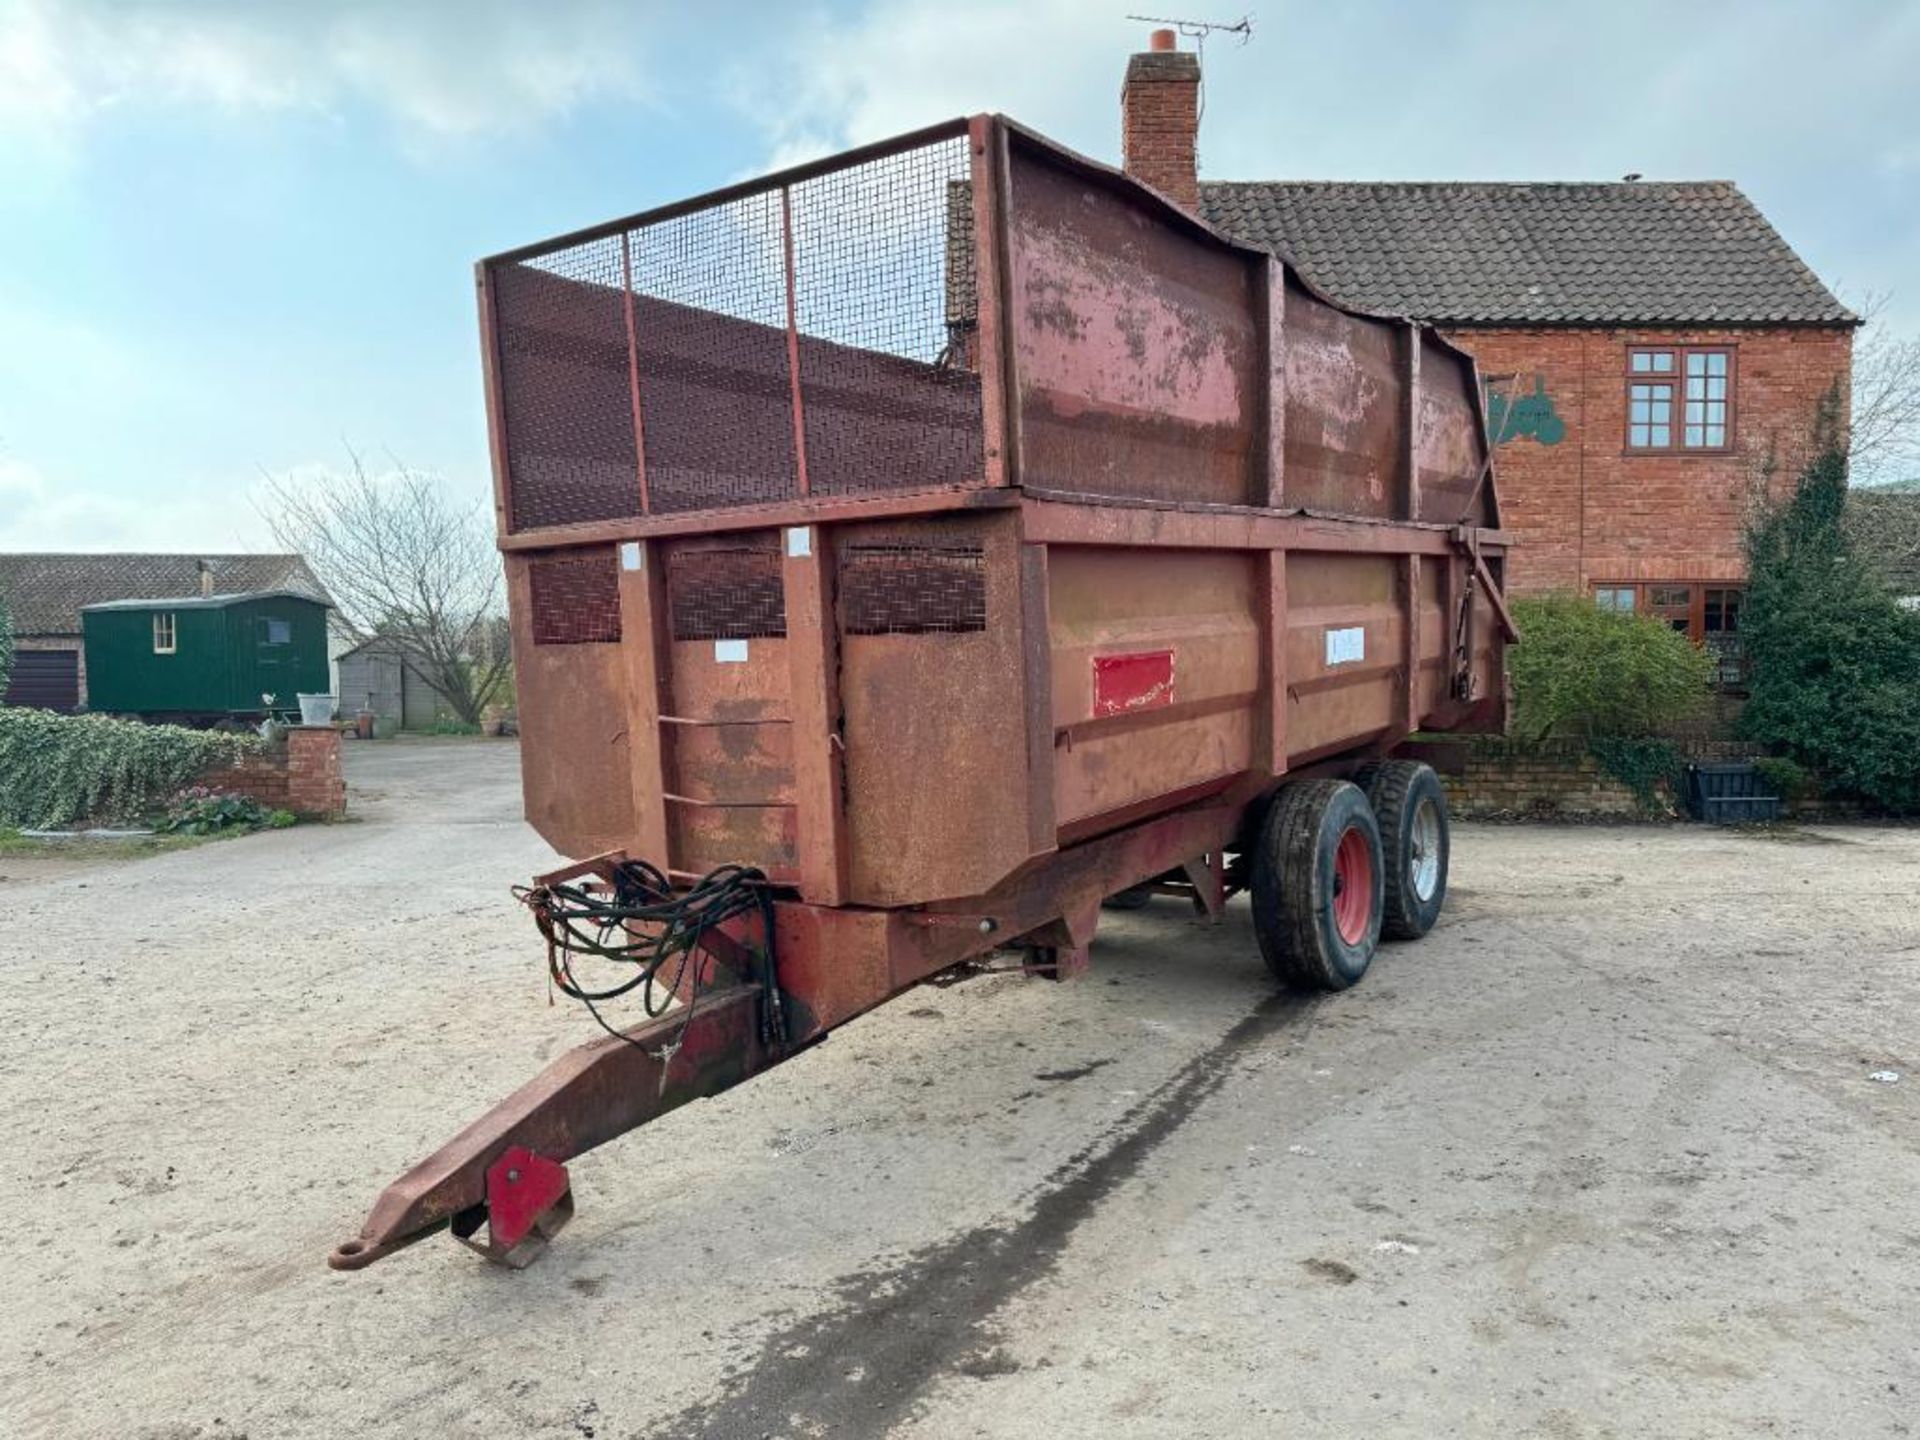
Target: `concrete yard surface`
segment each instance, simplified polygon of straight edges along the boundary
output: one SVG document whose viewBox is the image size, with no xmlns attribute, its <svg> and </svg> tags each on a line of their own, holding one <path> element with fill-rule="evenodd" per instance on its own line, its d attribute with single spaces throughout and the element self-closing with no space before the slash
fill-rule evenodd
<svg viewBox="0 0 1920 1440">
<path fill-rule="evenodd" d="M 457 740 L 348 746 L 355 823 L 294 828 L 137 860 L 22 872 L 0 882 L 0 1181 L 9 1301 L 0 1313 L 0 1435 L 164 1440 L 311 1437 L 1207 1436 L 1904 1436 L 1920 1425 L 1920 830 L 1460 827 L 1448 913 L 1424 942 L 1387 947 L 1359 988 L 1309 1000 L 1274 992 L 1240 901 L 1212 928 L 1171 900 L 1104 921 L 1091 977 L 1065 986 L 995 974 L 909 993 L 766 1076 L 573 1162 L 578 1216 L 537 1266 L 512 1274 L 439 1236 L 353 1275 L 323 1265 L 387 1182 L 594 1027 L 574 1004 L 549 1004 L 538 936 L 506 888 L 553 859 L 520 820 L 515 747 Z"/>
</svg>

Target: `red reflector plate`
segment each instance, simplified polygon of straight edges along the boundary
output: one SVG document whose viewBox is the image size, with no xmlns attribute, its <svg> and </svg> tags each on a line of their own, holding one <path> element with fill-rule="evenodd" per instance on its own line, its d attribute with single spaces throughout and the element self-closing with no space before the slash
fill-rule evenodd
<svg viewBox="0 0 1920 1440">
<path fill-rule="evenodd" d="M 569 1190 L 568 1173 L 564 1166 L 518 1145 L 507 1150 L 487 1171 L 487 1206 L 490 1239 L 499 1250 L 511 1249 L 531 1233 L 537 1221 Z"/>
<path fill-rule="evenodd" d="M 1169 706 L 1173 703 L 1174 683 L 1174 653 L 1170 650 L 1094 657 L 1093 715 L 1104 717 Z"/>
</svg>

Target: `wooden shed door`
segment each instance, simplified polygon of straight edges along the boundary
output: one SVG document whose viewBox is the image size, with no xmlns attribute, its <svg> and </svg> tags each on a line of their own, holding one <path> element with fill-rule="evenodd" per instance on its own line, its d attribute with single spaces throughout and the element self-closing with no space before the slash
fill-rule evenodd
<svg viewBox="0 0 1920 1440">
<path fill-rule="evenodd" d="M 4 702 L 10 706 L 41 708 L 68 714 L 78 708 L 79 700 L 78 673 L 78 650 L 21 650 L 16 652 Z"/>
</svg>

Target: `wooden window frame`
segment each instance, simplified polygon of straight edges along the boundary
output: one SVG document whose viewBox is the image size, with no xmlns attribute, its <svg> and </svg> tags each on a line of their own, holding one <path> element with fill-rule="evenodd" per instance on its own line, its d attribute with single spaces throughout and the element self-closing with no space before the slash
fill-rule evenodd
<svg viewBox="0 0 1920 1440">
<path fill-rule="evenodd" d="M 1725 456 L 1736 448 L 1737 346 L 1730 344 L 1672 344 L 1642 343 L 1627 345 L 1624 363 L 1622 448 L 1625 456 Z M 1723 444 L 1691 446 L 1684 444 L 1687 366 L 1689 356 L 1716 354 L 1726 356 L 1726 385 Z M 1670 389 L 1669 443 L 1663 446 L 1632 444 L 1634 385 L 1663 384 Z M 1633 370 L 1634 357 L 1643 354 L 1671 354 L 1675 360 L 1672 370 L 1663 372 Z"/>
<path fill-rule="evenodd" d="M 1740 596 L 1735 609 L 1743 608 L 1749 582 L 1741 580 L 1675 578 L 1650 581 L 1594 580 L 1588 583 L 1588 595 L 1596 604 L 1601 591 L 1629 591 L 1633 601 L 1630 612 L 1610 611 L 1675 619 L 1677 607 L 1654 608 L 1651 599 L 1651 591 L 1683 588 L 1688 590 L 1686 636 L 1697 646 L 1707 647 L 1706 611 L 1708 591 L 1734 591 Z M 1713 682 L 1717 688 L 1741 689 L 1745 680 L 1718 678 Z M 1737 625 L 1732 633 L 1738 633 Z"/>
<path fill-rule="evenodd" d="M 177 618 L 174 612 L 154 612 L 151 617 L 153 652 L 157 655 L 172 655 L 177 653 Z M 166 643 L 162 644 L 163 623 Z"/>
</svg>

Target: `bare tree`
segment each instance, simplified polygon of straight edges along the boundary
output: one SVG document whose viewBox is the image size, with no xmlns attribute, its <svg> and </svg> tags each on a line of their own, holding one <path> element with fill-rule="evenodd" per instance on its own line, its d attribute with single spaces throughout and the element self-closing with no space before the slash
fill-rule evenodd
<svg viewBox="0 0 1920 1440">
<path fill-rule="evenodd" d="M 1884 319 L 1888 296 L 1869 294 L 1860 308 L 1864 323 L 1855 341 L 1852 366 L 1852 410 L 1850 432 L 1850 469 L 1855 483 L 1868 485 L 1920 479 L 1920 336 L 1903 336 L 1891 330 Z"/>
<path fill-rule="evenodd" d="M 478 723 L 485 707 L 504 689 L 511 658 L 499 639 L 502 566 L 479 507 L 452 501 L 437 478 L 396 463 L 392 471 L 375 476 L 350 449 L 348 472 L 321 479 L 268 476 L 261 512 L 281 545 L 305 555 L 339 606 L 335 619 L 356 642 L 379 638 L 389 641 L 464 722 Z"/>
</svg>

